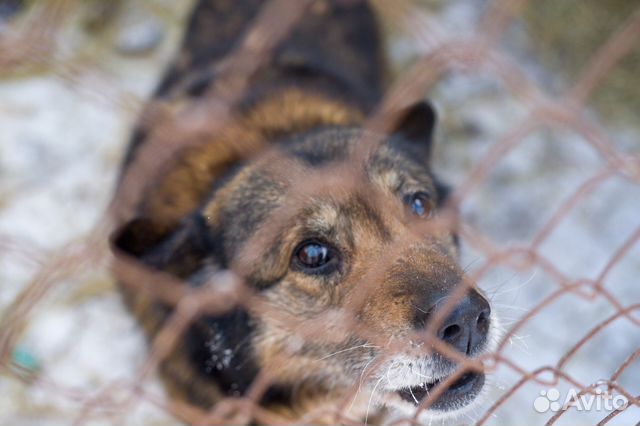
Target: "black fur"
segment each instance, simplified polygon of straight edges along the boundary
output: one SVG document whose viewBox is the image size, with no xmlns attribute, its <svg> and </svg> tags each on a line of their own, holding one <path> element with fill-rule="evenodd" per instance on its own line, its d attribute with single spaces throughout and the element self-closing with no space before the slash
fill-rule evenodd
<svg viewBox="0 0 640 426">
<path fill-rule="evenodd" d="M 384 60 L 376 19 L 366 1 L 351 2 L 319 1 L 327 7 L 323 13 L 315 13 L 313 7 L 305 15 L 301 22 L 276 50 L 270 62 L 254 76 L 250 84 L 251 90 L 241 102 L 240 108 L 247 108 L 266 95 L 285 87 L 299 87 L 340 98 L 367 112 L 371 112 L 377 105 L 382 96 L 384 76 L 380 65 Z M 265 2 L 260 0 L 198 0 L 187 26 L 190 30 L 186 33 L 182 46 L 182 54 L 165 75 L 155 92 L 154 98 L 167 99 L 186 94 L 191 97 L 201 96 L 215 81 L 215 66 L 238 45 Z M 137 147 L 148 137 L 148 130 L 139 127 L 134 133 L 124 160 L 125 168 L 133 160 Z"/>
</svg>

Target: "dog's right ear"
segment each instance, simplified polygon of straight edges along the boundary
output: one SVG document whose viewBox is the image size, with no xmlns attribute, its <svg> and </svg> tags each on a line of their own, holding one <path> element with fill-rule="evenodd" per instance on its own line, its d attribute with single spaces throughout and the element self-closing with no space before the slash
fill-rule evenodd
<svg viewBox="0 0 640 426">
<path fill-rule="evenodd" d="M 184 278 L 200 268 L 204 259 L 211 253 L 210 246 L 210 232 L 203 217 L 195 214 L 187 217 L 175 227 L 162 226 L 147 218 L 135 218 L 127 223 L 114 233 L 112 240 L 112 245 L 115 251 L 137 259 L 147 265 L 170 273 L 179 277 Z"/>
<path fill-rule="evenodd" d="M 433 135 L 437 119 L 437 116 L 434 108 L 428 101 L 424 100 L 407 107 L 399 111 L 393 128 L 392 133 L 400 136 L 415 147 L 425 161 L 429 161 L 431 155 Z"/>
</svg>

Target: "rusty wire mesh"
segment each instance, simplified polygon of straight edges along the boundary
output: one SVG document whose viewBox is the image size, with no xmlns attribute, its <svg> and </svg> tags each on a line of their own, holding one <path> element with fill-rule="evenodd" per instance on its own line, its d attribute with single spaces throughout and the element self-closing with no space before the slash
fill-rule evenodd
<svg viewBox="0 0 640 426">
<path fill-rule="evenodd" d="M 468 168 L 446 208 L 436 221 L 412 225 L 410 234 L 398 237 L 387 253 L 398 253 L 422 234 L 455 227 L 464 243 L 483 259 L 468 272 L 468 280 L 453 294 L 460 294 L 470 282 L 480 282 L 498 268 L 520 271 L 541 270 L 553 288 L 504 330 L 496 350 L 471 361 L 459 355 L 434 337 L 435 327 L 457 300 L 453 296 L 426 332 L 418 336 L 437 351 L 459 361 L 460 369 L 421 403 L 413 416 L 393 416 L 392 424 L 413 424 L 445 387 L 470 370 L 482 368 L 493 374 L 503 368 L 517 379 L 489 396 L 472 419 L 461 419 L 475 424 L 500 423 L 500 411 L 517 403 L 515 395 L 528 384 L 550 387 L 566 384 L 586 395 L 604 389 L 628 399 L 627 409 L 604 413 L 598 424 L 606 424 L 631 411 L 631 422 L 639 421 L 640 389 L 620 384 L 625 375 L 636 378 L 640 353 L 640 300 L 620 297 L 609 280 L 615 267 L 628 260 L 640 237 L 640 227 L 627 229 L 623 243 L 607 253 L 608 259 L 595 278 L 566 273 L 542 248 L 553 233 L 589 197 L 598 193 L 607 182 L 617 176 L 636 186 L 640 181 L 640 155 L 617 148 L 613 135 L 592 119 L 585 107 L 591 95 L 640 40 L 640 9 L 594 52 L 592 60 L 565 94 L 554 95 L 521 69 L 516 59 L 500 45 L 507 28 L 530 4 L 525 1 L 496 1 L 486 8 L 477 28 L 469 35 L 446 37 L 420 18 L 422 10 L 410 1 L 378 2 L 378 9 L 385 17 L 426 46 L 416 62 L 396 78 L 379 110 L 367 120 L 366 128 L 384 133 L 399 109 L 420 99 L 428 90 L 453 74 L 484 73 L 520 104 L 525 113 Z M 113 257 L 106 244 L 114 223 L 128 217 L 153 174 L 179 150 L 198 142 L 229 124 L 231 109 L 244 93 L 248 79 L 268 58 L 271 50 L 303 16 L 308 3 L 277 0 L 268 3 L 242 44 L 227 57 L 218 71 L 218 82 L 199 102 L 176 109 L 158 102 L 148 106 L 141 123 L 154 131 L 138 160 L 128 170 L 120 190 L 101 220 L 86 235 L 51 252 L 13 235 L 1 235 L 0 253 L 6 263 L 25 263 L 34 273 L 3 311 L 0 328 L 0 380 L 19 380 L 20 386 L 41 388 L 74 407 L 73 425 L 104 421 L 126 425 L 128 413 L 147 403 L 185 422 L 196 424 L 246 423 L 251 419 L 272 425 L 287 422 L 255 404 L 271 381 L 268 370 L 261 373 L 243 398 L 226 398 L 207 411 L 162 397 L 147 386 L 162 359 L 167 356 L 192 320 L 203 313 L 221 313 L 238 304 L 253 310 L 268 309 L 240 280 L 243 264 L 235 265 L 230 273 L 214 275 L 211 284 L 195 291 L 169 276 L 152 271 L 123 256 Z M 133 378 L 100 385 L 98 393 L 63 384 L 30 369 L 16 359 L 15 352 L 33 314 L 50 302 L 50 294 L 67 281 L 110 266 L 123 283 L 175 307 L 175 311 L 150 345 L 149 353 Z M 568 196 L 561 201 L 527 242 L 503 246 L 459 211 L 507 155 L 532 134 L 548 128 L 574 132 L 584 144 L 593 149 L 602 163 Z M 569 317 L 588 326 L 581 336 L 573 336 L 568 350 L 553 362 L 532 369 L 522 365 L 517 356 L 507 350 L 510 341 L 529 324 L 558 313 L 549 309 L 569 296 L 579 306 L 602 302 L 608 316 L 594 321 L 575 312 Z M 0 43 L 0 68 L 11 71 L 59 61 L 51 55 L 52 34 L 60 29 L 61 15 L 75 2 L 62 0 L 39 4 L 31 18 L 42 24 L 4 35 Z M 611 325 L 619 321 L 629 322 L 631 331 L 623 338 L 631 342 L 632 352 L 606 377 L 575 378 L 567 366 L 585 347 L 596 357 L 609 356 L 588 345 L 598 336 L 613 333 Z M 289 204 L 278 210 L 278 221 L 305 195 L 340 188 L 358 188 L 360 176 L 347 167 L 320 172 L 297 187 Z M 339 313 L 339 324 L 375 342 L 375 337 L 360 327 L 354 314 L 386 266 L 383 261 L 367 274 L 351 308 Z M 309 340 L 324 332 L 326 322 L 336 319 L 323 316 L 301 323 L 281 312 L 269 312 L 290 325 L 292 333 Z M 340 405 L 315 409 L 301 422 L 310 423 L 329 418 L 335 423 L 361 424 L 363 420 L 345 417 L 346 398 Z M 253 261 L 253 246 L 279 227 L 260 229 L 242 258 Z M 294 183 L 296 175 L 308 173 L 290 164 L 277 171 Z M 61 62 L 55 72 L 74 83 L 74 67 Z M 569 406 L 541 420 L 553 424 L 572 410 Z M 376 146 L 377 140 L 363 140 L 361 157 Z M 137 109 L 121 99 L 107 99 L 118 107 Z M 545 347 L 531 347 L 531 352 L 545 352 Z M 373 197 L 372 202 L 383 204 L 388 200 Z M 356 382 L 349 396 L 359 390 Z M 533 410 L 529 405 L 515 410 Z M 551 317 L 551 322 L 567 319 Z"/>
</svg>

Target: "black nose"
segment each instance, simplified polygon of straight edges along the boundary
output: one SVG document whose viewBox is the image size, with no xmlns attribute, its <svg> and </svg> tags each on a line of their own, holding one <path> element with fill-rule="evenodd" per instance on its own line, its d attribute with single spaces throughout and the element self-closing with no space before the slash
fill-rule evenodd
<svg viewBox="0 0 640 426">
<path fill-rule="evenodd" d="M 471 355 L 482 347 L 486 343 L 489 327 L 491 310 L 489 304 L 485 298 L 475 290 L 470 290 L 440 326 L 437 332 L 438 338 L 454 347 L 463 354 Z M 427 311 L 429 316 L 437 311 L 447 301 L 443 301 Z M 426 318 L 422 318 L 421 324 L 426 326 Z"/>
</svg>

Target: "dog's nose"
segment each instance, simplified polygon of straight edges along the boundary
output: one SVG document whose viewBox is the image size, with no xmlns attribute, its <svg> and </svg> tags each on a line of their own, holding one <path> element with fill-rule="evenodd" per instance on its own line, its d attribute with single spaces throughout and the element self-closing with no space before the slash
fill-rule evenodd
<svg viewBox="0 0 640 426">
<path fill-rule="evenodd" d="M 481 294 L 474 290 L 467 293 L 437 330 L 437 334 L 438 338 L 454 347 L 463 354 L 471 355 L 483 346 L 486 342 L 489 329 L 491 311 L 489 303 Z M 447 302 L 443 301 L 427 311 L 429 316 L 437 311 L 437 310 Z M 420 322 L 423 327 L 427 324 L 426 318 L 422 318 Z"/>
</svg>

